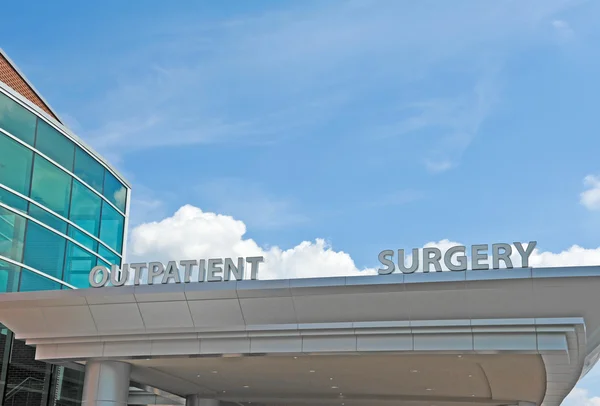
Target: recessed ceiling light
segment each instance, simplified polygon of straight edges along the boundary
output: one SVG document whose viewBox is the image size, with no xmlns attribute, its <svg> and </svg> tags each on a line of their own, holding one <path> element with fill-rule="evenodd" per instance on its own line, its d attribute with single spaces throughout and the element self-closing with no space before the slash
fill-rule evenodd
<svg viewBox="0 0 600 406">
<path fill-rule="evenodd" d="M 432 391 L 432 388 L 426 388 L 426 391 Z"/>
<path fill-rule="evenodd" d="M 294 359 L 297 359 L 299 357 L 295 356 L 294 355 Z"/>
<path fill-rule="evenodd" d="M 331 386 L 332 389 L 336 389 L 339 387 L 337 386 Z"/>
<path fill-rule="evenodd" d="M 419 371 L 415 369 L 410 370 L 411 373 L 418 373 Z"/>
<path fill-rule="evenodd" d="M 200 377 L 200 374 L 198 374 L 197 377 Z"/>
<path fill-rule="evenodd" d="M 331 380 L 333 380 L 333 377 L 328 378 Z"/>
<path fill-rule="evenodd" d="M 247 385 L 242 386 L 245 388 L 249 388 L 249 386 Z"/>
<path fill-rule="evenodd" d="M 462 355 L 459 355 L 456 357 L 461 358 L 462 358 Z"/>
<path fill-rule="evenodd" d="M 215 370 L 214 370 L 212 371 L 211 372 L 211 373 L 216 374 L 219 372 Z"/>
<path fill-rule="evenodd" d="M 476 395 L 472 394 L 471 393 L 471 397 L 474 397 Z"/>
<path fill-rule="evenodd" d="M 224 391 L 223 389 L 222 393 L 226 393 L 225 389 Z"/>
<path fill-rule="evenodd" d="M 473 375 L 469 374 L 471 375 L 468 375 L 469 378 L 472 378 Z"/>
<path fill-rule="evenodd" d="M 309 370 L 310 373 L 314 373 L 316 371 L 314 370 Z"/>
</svg>

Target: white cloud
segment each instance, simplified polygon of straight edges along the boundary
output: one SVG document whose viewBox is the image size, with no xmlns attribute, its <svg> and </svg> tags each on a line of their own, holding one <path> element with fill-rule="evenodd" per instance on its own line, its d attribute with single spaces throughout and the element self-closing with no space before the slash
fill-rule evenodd
<svg viewBox="0 0 600 406">
<path fill-rule="evenodd" d="M 581 388 L 574 388 L 571 392 L 565 399 L 562 404 L 562 406 L 600 406 L 600 397 L 595 396 L 591 396 L 588 390 Z"/>
<path fill-rule="evenodd" d="M 435 161 L 428 159 L 425 160 L 425 165 L 428 170 L 429 171 L 435 173 L 443 172 L 448 170 L 451 169 L 454 165 L 451 161 L 445 160 Z"/>
<path fill-rule="evenodd" d="M 580 194 L 580 203 L 585 206 L 589 210 L 600 210 L 600 177 L 592 175 L 589 175 L 584 178 L 584 186 L 588 189 Z"/>
<path fill-rule="evenodd" d="M 574 36 L 574 32 L 569 23 L 563 20 L 556 19 L 558 20 L 552 20 L 552 25 L 558 35 L 560 40 L 562 41 L 566 41 L 570 39 Z"/>
<path fill-rule="evenodd" d="M 159 221 L 142 224 L 133 229 L 130 237 L 129 262 L 142 261 L 166 261 L 176 259 L 191 259 L 228 257 L 265 256 L 265 264 L 261 268 L 260 279 L 298 278 L 309 277 L 375 274 L 377 270 L 371 269 L 359 270 L 348 253 L 333 250 L 323 239 L 317 239 L 313 242 L 305 241 L 290 249 L 283 249 L 275 246 L 267 249 L 261 247 L 251 239 L 244 238 L 246 227 L 244 223 L 229 216 L 204 212 L 198 208 L 187 205 L 182 207 L 172 216 Z"/>
<path fill-rule="evenodd" d="M 236 16 L 233 20 L 199 21 L 199 16 L 177 14 L 165 16 L 158 24 L 128 27 L 139 31 L 141 36 L 153 39 L 152 45 L 136 47 L 123 41 L 123 48 L 110 49 L 110 55 L 96 54 L 94 58 L 111 60 L 111 69 L 102 69 L 100 75 L 118 72 L 119 80 L 109 79 L 116 87 L 93 99 L 98 101 L 81 107 L 80 119 L 88 118 L 85 133 L 101 152 L 222 142 L 272 142 L 281 138 L 314 134 L 319 125 L 339 116 L 339 112 L 349 105 L 356 111 L 356 103 L 362 102 L 365 110 L 372 104 L 369 96 L 382 92 L 391 95 L 390 106 L 408 102 L 401 85 L 435 77 L 435 70 L 459 70 L 474 78 L 485 77 L 490 67 L 482 67 L 490 54 L 504 55 L 515 49 L 535 45 L 540 38 L 533 30 L 541 22 L 551 21 L 557 14 L 572 6 L 571 0 L 534 0 L 524 8 L 520 1 L 510 0 L 490 5 L 477 2 L 442 3 L 434 8 L 419 2 L 407 7 L 400 2 L 351 1 L 332 6 L 321 2 L 277 8 L 277 12 Z M 471 139 L 491 106 L 485 88 L 483 97 L 475 96 L 457 112 L 469 122 L 459 125 L 468 129 L 457 131 L 442 129 L 440 139 L 457 132 Z M 350 130 L 362 131 L 386 123 L 378 116 L 343 114 Z M 92 72 L 99 61 L 87 59 L 68 63 L 87 64 L 81 71 Z M 456 82 L 457 95 L 472 92 L 470 79 L 465 90 Z M 424 96 L 447 98 L 447 93 Z"/>
<path fill-rule="evenodd" d="M 147 222 L 136 227 L 131 231 L 128 262 L 137 262 L 161 261 L 165 263 L 170 260 L 230 257 L 264 256 L 266 261 L 261 268 L 260 279 L 279 279 L 336 276 L 368 275 L 377 273 L 376 267 L 362 269 L 357 266 L 349 254 L 342 251 L 336 251 L 325 240 L 303 241 L 294 247 L 286 249 L 275 246 L 266 248 L 260 246 L 253 240 L 245 237 L 247 229 L 244 223 L 229 216 L 206 212 L 194 206 L 188 205 L 182 207 L 172 216 L 157 222 Z M 600 265 L 600 248 L 590 249 L 573 246 L 567 250 L 557 253 L 539 251 L 536 247 L 530 258 L 530 266 L 545 267 L 575 265 Z M 426 243 L 424 247 L 438 247 L 442 252 L 459 243 L 445 239 L 440 241 Z M 513 248 L 513 265 L 520 266 L 520 258 Z M 409 263 L 411 250 L 408 246 L 406 262 Z M 374 255 L 373 264 L 377 261 L 378 251 Z"/>
<path fill-rule="evenodd" d="M 162 199 L 166 196 L 158 196 L 155 191 L 139 183 L 135 183 L 131 193 L 129 224 L 131 229 L 152 219 L 164 217 L 169 214 L 165 210 L 166 205 Z"/>
<path fill-rule="evenodd" d="M 536 248 L 530 258 L 530 265 L 534 267 L 548 267 L 573 266 L 600 265 L 600 247 L 596 248 L 583 248 L 577 245 L 574 245 L 569 248 L 558 253 L 546 252 L 541 252 Z"/>
<path fill-rule="evenodd" d="M 231 215 L 243 221 L 249 226 L 255 228 L 278 228 L 305 223 L 310 219 L 299 212 L 294 201 L 290 198 L 273 196 L 259 183 L 237 178 L 218 178 L 207 182 L 203 182 L 198 189 L 203 201 L 209 202 L 215 205 L 215 210 L 223 214 Z"/>
<path fill-rule="evenodd" d="M 439 98 L 412 103 L 400 109 L 400 113 L 408 111 L 414 113 L 400 118 L 395 125 L 387 124 L 379 128 L 379 133 L 384 137 L 401 136 L 411 134 L 432 140 L 431 145 L 426 152 L 424 162 L 426 169 L 433 173 L 444 172 L 454 168 L 472 142 L 479 134 L 484 123 L 492 113 L 493 109 L 498 102 L 500 92 L 499 63 L 488 63 L 478 70 L 478 76 L 472 88 L 462 92 L 453 97 Z"/>
</svg>

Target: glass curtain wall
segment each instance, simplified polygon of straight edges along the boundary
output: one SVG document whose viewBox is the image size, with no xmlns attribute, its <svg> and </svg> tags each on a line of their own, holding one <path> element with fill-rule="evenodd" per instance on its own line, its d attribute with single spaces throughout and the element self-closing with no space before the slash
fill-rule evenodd
<svg viewBox="0 0 600 406">
<path fill-rule="evenodd" d="M 44 119 L 3 93 L 0 86 L 0 292 L 51 290 L 89 287 L 88 272 L 96 265 L 121 265 L 124 235 L 127 188 L 114 174 L 84 149 Z M 58 367 L 35 360 L 35 348 L 15 339 L 10 331 L 0 325 L 0 406 L 69 406 L 80 405 L 84 372 L 79 368 Z"/>
<path fill-rule="evenodd" d="M 69 288 L 60 281 L 79 288 L 88 287 L 86 273 L 95 265 L 121 264 L 127 191 L 126 187 L 96 159 L 52 126 L 0 92 L 0 260 L 12 260 L 23 265 L 19 270 L 19 280 L 16 290 L 23 291 Z M 31 268 L 51 277 L 46 279 Z M 4 286 L 6 278 L 2 277 L 0 286 Z"/>
</svg>

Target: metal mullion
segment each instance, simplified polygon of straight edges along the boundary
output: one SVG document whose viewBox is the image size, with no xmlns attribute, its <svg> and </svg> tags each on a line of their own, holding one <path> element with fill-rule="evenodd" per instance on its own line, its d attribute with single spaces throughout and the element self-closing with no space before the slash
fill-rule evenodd
<svg viewBox="0 0 600 406">
<path fill-rule="evenodd" d="M 49 363 L 46 363 L 46 373 L 45 371 L 42 393 L 41 405 L 48 405 L 50 392 L 51 383 L 54 375 L 55 368 L 56 367 Z"/>
<path fill-rule="evenodd" d="M 101 193 L 89 185 L 79 177 L 73 173 L 74 172 L 67 169 L 42 152 L 38 150 L 34 147 L 21 140 L 7 131 L 0 127 L 0 133 L 4 134 L 15 141 L 31 150 L 57 167 L 72 177 L 80 182 L 98 196 L 102 199 L 107 202 L 119 213 L 125 217 L 125 213 L 124 213 L 115 205 L 111 202 Z M 103 166 L 104 170 L 106 168 Z"/>
<path fill-rule="evenodd" d="M 21 99 L 22 95 L 15 91 L 9 87 L 5 87 L 3 83 L 0 80 L 0 92 L 4 94 L 16 103 L 36 116 L 35 117 L 44 121 L 76 145 L 80 147 L 89 154 L 102 166 L 111 172 L 125 187 L 130 188 L 130 186 L 121 174 L 120 174 L 113 168 L 95 151 L 91 147 L 86 145 L 79 137 L 72 133 L 62 123 L 58 122 L 59 126 L 54 123 L 54 118 L 49 119 L 43 116 L 48 113 L 41 111 L 37 111 L 38 106 L 33 106 L 26 104 L 31 102 L 26 99 Z"/>
<path fill-rule="evenodd" d="M 67 269 L 67 265 L 69 261 L 69 255 L 68 257 L 69 249 L 69 243 L 70 242 L 66 241 L 64 249 L 63 259 L 63 263 L 61 277 L 60 279 L 64 281 Z M 73 188 L 74 182 L 73 177 L 70 177 L 69 196 L 69 201 L 66 218 L 70 219 L 71 210 L 73 195 Z M 66 233 L 67 237 L 69 234 L 69 228 L 72 226 L 68 224 L 67 226 Z M 75 154 L 76 148 L 74 148 L 74 153 L 73 170 L 75 166 Z"/>
<path fill-rule="evenodd" d="M 6 381 L 8 374 L 8 364 L 9 366 L 12 351 L 13 337 L 13 332 L 7 328 L 7 332 L 5 345 L 2 363 L 0 366 L 0 406 L 3 406 L 4 402 L 4 397 L 6 393 Z"/>
<path fill-rule="evenodd" d="M 0 206 L 18 215 L 36 223 L 56 234 L 77 245 L 86 251 L 98 257 L 107 262 L 105 258 L 100 255 L 92 250 L 86 247 L 82 244 L 71 237 L 63 233 L 56 230 L 44 223 L 32 217 L 28 214 L 21 213 L 16 209 L 12 208 L 12 207 L 0 202 Z"/>
<path fill-rule="evenodd" d="M 78 289 L 78 288 L 68 283 L 57 278 L 47 274 L 34 268 L 23 263 L 4 256 L 0 254 L 0 260 L 4 261 L 34 273 L 40 276 L 55 282 L 73 289 Z"/>
<path fill-rule="evenodd" d="M 40 208 L 49 213 L 68 224 L 74 227 L 97 242 L 103 245 L 117 256 L 122 257 L 122 255 L 102 241 L 100 240 L 98 236 L 95 236 L 73 222 L 69 219 L 59 214 L 54 212 L 50 209 L 37 202 L 29 197 L 22 194 L 6 186 L 7 185 L 0 184 L 0 188 L 2 188 L 27 201 L 28 205 L 32 204 Z"/>
</svg>

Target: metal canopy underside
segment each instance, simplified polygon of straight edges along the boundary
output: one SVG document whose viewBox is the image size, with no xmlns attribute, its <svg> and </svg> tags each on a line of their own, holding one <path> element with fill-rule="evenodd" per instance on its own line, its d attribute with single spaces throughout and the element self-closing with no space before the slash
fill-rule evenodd
<svg viewBox="0 0 600 406">
<path fill-rule="evenodd" d="M 529 269 L 288 280 L 182 284 L 5 294 L 0 296 L 0 321 L 37 349 L 35 358 L 57 363 L 98 359 L 118 359 L 133 363 L 131 379 L 183 397 L 190 394 L 253 405 L 380 405 L 400 402 L 416 406 L 503 405 L 530 402 L 558 406 L 579 379 L 597 360 L 600 341 L 600 267 Z"/>
</svg>

